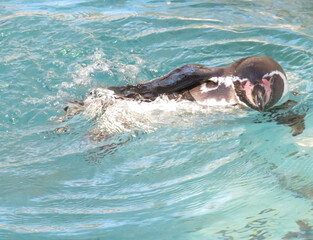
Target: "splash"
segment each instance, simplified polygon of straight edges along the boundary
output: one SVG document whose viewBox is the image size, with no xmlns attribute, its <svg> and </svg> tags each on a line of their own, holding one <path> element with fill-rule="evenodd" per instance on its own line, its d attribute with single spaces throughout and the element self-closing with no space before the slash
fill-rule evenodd
<svg viewBox="0 0 313 240">
<path fill-rule="evenodd" d="M 235 108 L 222 106 L 206 106 L 200 105 L 195 102 L 185 100 L 179 101 L 171 100 L 166 96 L 159 97 L 153 102 L 136 101 L 131 99 L 126 99 L 115 95 L 113 91 L 103 88 L 98 88 L 93 90 L 84 102 L 84 109 L 83 114 L 88 118 L 96 120 L 100 131 L 104 131 L 108 133 L 128 132 L 136 130 L 147 132 L 151 132 L 162 126 L 167 125 L 185 127 L 194 125 L 193 117 L 203 117 L 212 116 L 219 113 L 233 113 Z"/>
</svg>

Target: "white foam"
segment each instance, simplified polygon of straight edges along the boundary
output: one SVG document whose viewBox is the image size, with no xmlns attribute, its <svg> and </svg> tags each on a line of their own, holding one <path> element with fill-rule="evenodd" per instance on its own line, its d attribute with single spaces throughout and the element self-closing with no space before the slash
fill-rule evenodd
<svg viewBox="0 0 313 240">
<path fill-rule="evenodd" d="M 214 99 L 208 99 L 202 102 L 199 102 L 199 104 L 207 106 L 227 106 L 236 104 L 237 103 L 233 100 L 230 100 L 229 102 L 224 99 L 217 101 Z"/>
<path fill-rule="evenodd" d="M 88 58 L 92 63 L 90 64 L 80 68 L 74 72 L 72 76 L 73 78 L 73 83 L 76 85 L 89 85 L 91 82 L 91 74 L 95 72 L 96 70 L 100 70 L 102 72 L 106 72 L 110 74 L 111 75 L 113 75 L 113 72 L 109 69 L 112 69 L 109 67 L 113 65 L 112 64 L 111 62 L 105 59 L 105 54 L 100 50 L 96 50 L 95 53 Z"/>
<path fill-rule="evenodd" d="M 85 101 L 85 109 L 83 113 L 85 115 L 96 120 L 98 125 L 99 131 L 104 131 L 110 133 L 125 132 L 129 132 L 134 130 L 138 130 L 146 132 L 151 132 L 163 125 L 168 125 L 172 124 L 184 127 L 194 125 L 194 123 L 188 120 L 188 116 L 205 114 L 205 116 L 219 112 L 234 112 L 236 108 L 226 108 L 223 106 L 204 106 L 197 103 L 185 100 L 181 101 L 169 100 L 168 97 L 164 96 L 158 98 L 152 102 L 141 102 L 129 99 L 119 99 L 112 91 L 102 88 L 93 90 L 94 94 L 90 95 Z"/>
</svg>

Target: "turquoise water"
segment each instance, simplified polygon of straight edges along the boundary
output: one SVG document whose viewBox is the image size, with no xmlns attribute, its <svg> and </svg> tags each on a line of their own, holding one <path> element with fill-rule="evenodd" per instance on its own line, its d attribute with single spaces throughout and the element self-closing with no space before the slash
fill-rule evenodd
<svg viewBox="0 0 313 240">
<path fill-rule="evenodd" d="M 0 144 L 0 239 L 231 239 L 313 239 L 313 149 L 313 4 L 311 0 L 287 1 L 206 1 L 202 0 L 186 1 L 123 0 L 94 1 L 82 0 L 60 1 L 15 1 L 1 0 L 0 5 Z M 64 114 L 63 110 L 69 99 L 84 100 L 89 93 L 102 86 L 133 84 L 158 77 L 181 65 L 189 63 L 217 66 L 228 65 L 244 56 L 263 55 L 272 57 L 279 62 L 287 73 L 290 89 L 301 94 L 294 97 L 300 103 L 292 110 L 306 113 L 306 128 L 302 134 L 292 138 L 289 127 L 277 124 L 259 113 L 234 107 L 204 107 L 188 102 L 176 103 L 163 98 L 152 104 L 122 101 L 106 103 L 96 98 L 90 100 L 89 109 L 63 122 L 56 121 Z M 104 103 L 108 109 L 105 113 L 101 108 Z"/>
</svg>

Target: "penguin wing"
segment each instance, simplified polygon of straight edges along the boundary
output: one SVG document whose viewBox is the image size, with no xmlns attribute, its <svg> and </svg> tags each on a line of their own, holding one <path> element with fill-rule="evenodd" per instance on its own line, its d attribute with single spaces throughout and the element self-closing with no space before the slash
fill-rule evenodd
<svg viewBox="0 0 313 240">
<path fill-rule="evenodd" d="M 304 131 L 305 127 L 305 122 L 304 117 L 305 119 L 306 114 L 305 112 L 301 113 L 292 111 L 291 108 L 297 105 L 297 102 L 293 100 L 289 100 L 283 104 L 272 109 L 271 111 L 288 110 L 287 112 L 282 113 L 278 113 L 274 118 L 274 119 L 277 123 L 278 124 L 282 124 L 291 127 L 291 131 L 293 136 L 296 136 L 300 134 Z"/>
<path fill-rule="evenodd" d="M 291 128 L 291 132 L 293 136 L 296 136 L 300 134 L 304 131 L 305 127 L 305 121 L 304 119 L 306 115 L 305 111 L 301 113 L 298 111 L 296 112 L 291 109 L 296 106 L 298 104 L 296 101 L 292 100 L 288 100 L 283 104 L 279 106 L 272 108 L 268 113 L 264 113 L 270 117 L 270 121 L 276 121 L 277 124 L 282 124 L 290 127 Z"/>
<path fill-rule="evenodd" d="M 159 78 L 143 83 L 136 85 L 130 85 L 118 87 L 109 87 L 108 89 L 112 90 L 117 94 L 125 97 L 129 97 L 134 98 L 137 96 L 152 100 L 161 95 L 166 94 L 181 93 L 185 91 L 193 88 L 201 84 L 206 82 L 210 82 L 210 78 L 217 77 L 221 76 L 225 70 L 222 68 L 208 68 L 204 66 L 200 65 L 184 65 Z"/>
</svg>

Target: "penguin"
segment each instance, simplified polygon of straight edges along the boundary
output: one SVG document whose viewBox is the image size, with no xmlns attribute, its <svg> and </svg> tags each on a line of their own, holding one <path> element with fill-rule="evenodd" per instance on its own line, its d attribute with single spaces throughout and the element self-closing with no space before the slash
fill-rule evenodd
<svg viewBox="0 0 313 240">
<path fill-rule="evenodd" d="M 290 110 L 298 104 L 293 100 L 287 100 L 288 86 L 287 78 L 283 69 L 276 61 L 269 57 L 261 56 L 253 56 L 240 59 L 232 64 L 221 67 L 209 68 L 202 65 L 196 65 L 190 64 L 182 66 L 161 77 L 142 83 L 136 85 L 114 86 L 104 88 L 111 90 L 116 99 L 131 99 L 139 101 L 151 102 L 162 96 L 167 96 L 169 99 L 194 101 L 203 105 L 235 105 L 258 111 L 262 113 L 264 118 L 268 116 L 279 124 L 287 125 L 292 128 L 292 136 L 300 135 L 305 130 L 305 124 L 304 120 L 306 113 L 296 113 Z M 88 101 L 81 102 L 73 99 L 65 109 L 66 114 L 58 119 L 58 122 L 63 122 L 67 118 L 78 114 L 88 105 Z M 90 96 L 97 96 L 97 93 L 91 92 Z M 261 121 L 257 120 L 254 122 L 258 123 Z"/>
<path fill-rule="evenodd" d="M 115 86 L 107 88 L 113 91 L 117 95 L 121 97 L 147 101 L 152 101 L 163 95 L 167 95 L 170 99 L 195 101 L 200 104 L 205 105 L 239 105 L 248 107 L 261 112 L 267 111 L 281 103 L 288 92 L 288 84 L 286 75 L 283 69 L 276 61 L 269 57 L 261 56 L 255 56 L 241 59 L 228 66 L 212 68 L 209 68 L 202 65 L 184 65 L 159 78 L 143 83 L 137 85 Z"/>
</svg>

